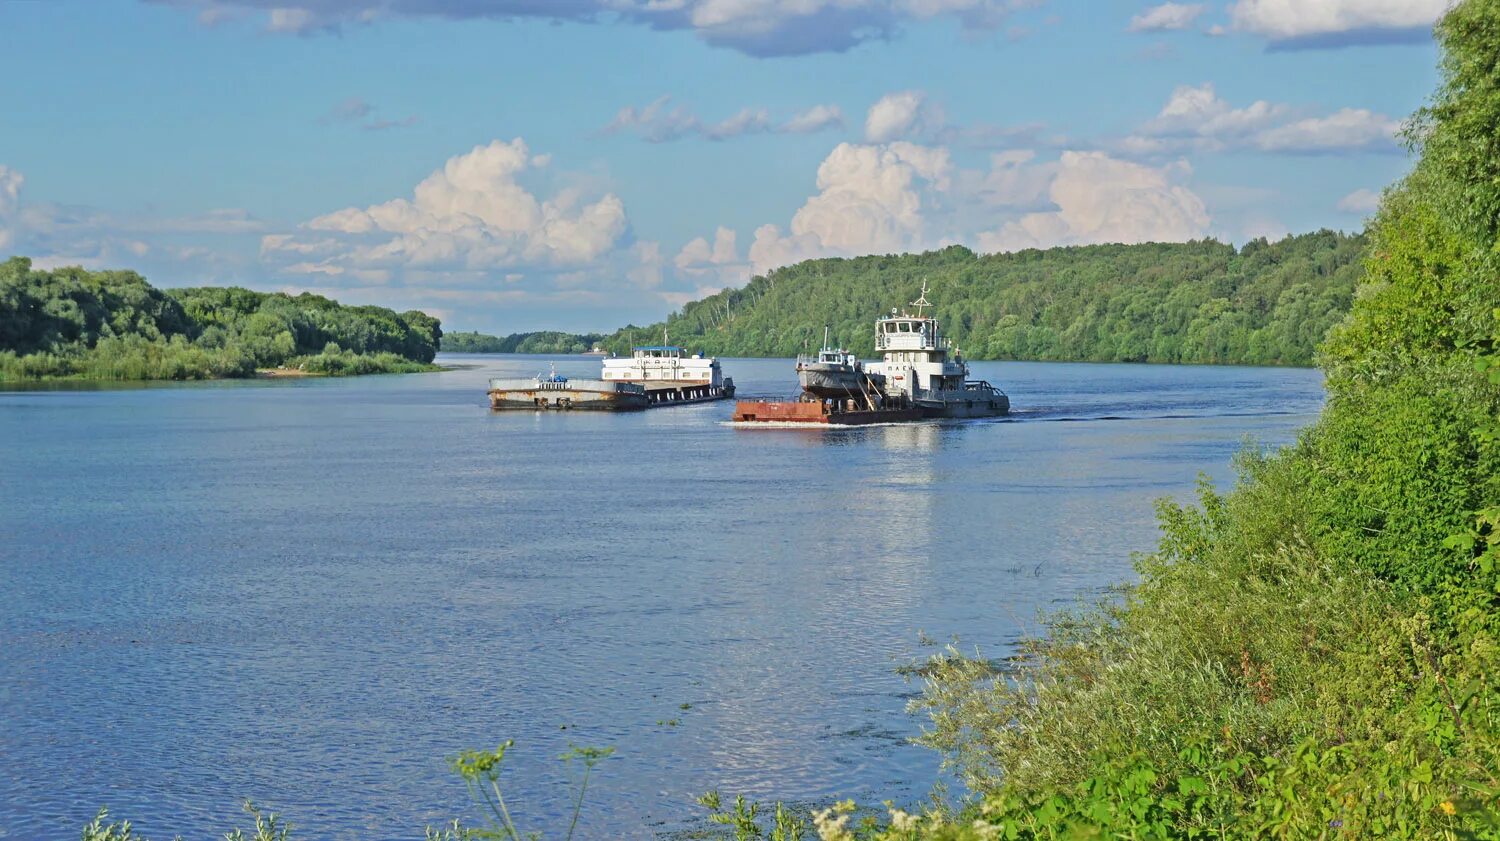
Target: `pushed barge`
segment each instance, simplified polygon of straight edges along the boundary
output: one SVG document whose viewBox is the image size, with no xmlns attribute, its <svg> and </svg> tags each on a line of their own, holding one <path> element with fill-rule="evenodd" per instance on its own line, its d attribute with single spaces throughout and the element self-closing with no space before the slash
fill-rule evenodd
<svg viewBox="0 0 1500 841">
<path fill-rule="evenodd" d="M 930 418 L 963 418 L 1000 416 L 1009 413 L 1009 397 L 988 382 L 968 380 L 969 368 L 941 331 L 937 318 L 922 314 L 924 309 L 933 305 L 925 298 L 928 290 L 924 281 L 914 315 L 894 310 L 876 321 L 876 348 L 883 353 L 883 361 L 866 365 L 846 350 L 825 346 L 816 359 L 799 359 L 797 369 L 803 396 L 797 401 L 783 402 L 740 401 L 733 416 L 736 422 L 847 425 L 899 422 Z"/>
<path fill-rule="evenodd" d="M 717 358 L 687 353 L 682 347 L 663 345 L 634 348 L 630 358 L 604 360 L 601 379 L 575 379 L 553 373 L 529 378 L 491 379 L 489 390 L 491 408 L 495 410 L 591 410 L 626 411 L 720 400 L 733 397 L 735 390 L 732 378 L 724 377 Z"/>
</svg>

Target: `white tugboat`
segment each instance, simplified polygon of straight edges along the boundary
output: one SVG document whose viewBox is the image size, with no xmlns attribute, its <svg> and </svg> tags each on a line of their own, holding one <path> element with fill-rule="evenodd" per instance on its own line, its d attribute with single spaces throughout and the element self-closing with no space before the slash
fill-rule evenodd
<svg viewBox="0 0 1500 841">
<path fill-rule="evenodd" d="M 893 308 L 890 315 L 879 318 L 876 324 L 876 350 L 883 353 L 883 361 L 865 366 L 869 372 L 885 376 L 885 392 L 891 396 L 904 396 L 927 417 L 958 418 L 1006 415 L 1010 409 L 1008 396 L 987 382 L 968 380 L 969 368 L 956 350 L 950 359 L 951 343 L 942 335 L 937 318 L 923 315 L 923 310 L 933 305 L 926 299 L 927 287 L 925 280 L 919 298 L 910 305 L 916 308 L 915 314 L 899 313 Z"/>
<path fill-rule="evenodd" d="M 881 362 L 865 364 L 846 351 L 828 348 L 825 333 L 825 347 L 816 360 L 798 360 L 798 374 L 804 392 L 797 401 L 739 401 L 732 419 L 738 423 L 793 425 L 855 425 L 908 422 L 928 418 L 968 418 L 1004 415 L 1009 411 L 1008 395 L 986 382 L 968 380 L 969 368 L 942 333 L 937 319 L 923 314 L 932 304 L 926 299 L 927 287 L 925 281 L 913 315 L 894 310 L 876 321 L 876 348 L 884 354 Z"/>
</svg>

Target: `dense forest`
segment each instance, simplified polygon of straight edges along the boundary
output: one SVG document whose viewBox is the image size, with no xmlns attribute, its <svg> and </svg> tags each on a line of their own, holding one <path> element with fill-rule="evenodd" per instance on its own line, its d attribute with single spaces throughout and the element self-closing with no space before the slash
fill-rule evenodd
<svg viewBox="0 0 1500 841">
<path fill-rule="evenodd" d="M 1326 230 L 1270 242 L 1258 238 L 1238 248 L 1214 241 L 1068 247 L 981 256 L 961 246 L 920 254 L 813 260 L 778 269 L 745 285 L 689 304 L 662 324 L 622 329 L 605 340 L 605 347 L 620 353 L 634 343 L 659 341 L 664 328 L 673 342 L 724 356 L 789 356 L 817 349 L 827 324 L 835 341 L 866 356 L 873 355 L 873 322 L 877 315 L 915 299 L 924 279 L 948 334 L 970 358 L 1142 362 L 1310 365 L 1319 342 L 1349 309 L 1366 247 L 1365 237 Z"/>
<path fill-rule="evenodd" d="M 252 376 L 258 368 L 288 367 L 315 374 L 344 374 L 428 370 L 443 335 L 438 321 L 420 312 L 397 313 L 377 306 L 350 307 L 310 293 L 296 296 L 217 287 L 160 290 L 131 271 L 90 271 L 75 267 L 46 271 L 34 269 L 27 258 L 15 258 L 0 264 L 0 380 L 56 378 L 120 379 L 195 379 Z"/>
<path fill-rule="evenodd" d="M 553 354 L 582 353 L 601 343 L 604 337 L 600 334 L 574 334 L 552 331 L 517 333 L 501 337 L 474 332 L 456 332 L 446 333 L 442 336 L 441 349 L 446 352 L 485 353 L 514 353 Z"/>
</svg>

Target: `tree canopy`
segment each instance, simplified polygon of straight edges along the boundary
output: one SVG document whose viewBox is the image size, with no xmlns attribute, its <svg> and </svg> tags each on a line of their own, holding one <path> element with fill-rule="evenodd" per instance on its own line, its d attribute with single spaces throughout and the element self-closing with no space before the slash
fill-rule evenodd
<svg viewBox="0 0 1500 841">
<path fill-rule="evenodd" d="M 687 305 L 660 324 L 620 329 L 604 343 L 618 353 L 637 343 L 659 341 L 664 329 L 671 341 L 721 355 L 790 356 L 818 347 L 826 324 L 838 343 L 867 356 L 873 353 L 873 322 L 878 315 L 915 298 L 925 279 L 947 333 L 971 358 L 1189 363 L 1311 365 L 1317 345 L 1350 308 L 1366 245 L 1364 237 L 1325 230 L 1272 242 L 1259 238 L 1237 248 L 1217 241 L 1067 247 L 980 256 L 960 245 L 929 253 L 812 260 L 789 266 Z"/>
<path fill-rule="evenodd" d="M 335 301 L 308 293 L 295 296 L 230 287 L 159 290 L 133 271 L 90 271 L 76 267 L 39 271 L 24 257 L 0 263 L 0 380 L 63 376 L 127 379 L 247 376 L 257 368 L 296 364 L 321 372 L 398 369 L 431 363 L 443 334 L 438 320 L 418 311 L 400 313 L 374 306 L 341 306 Z"/>
</svg>

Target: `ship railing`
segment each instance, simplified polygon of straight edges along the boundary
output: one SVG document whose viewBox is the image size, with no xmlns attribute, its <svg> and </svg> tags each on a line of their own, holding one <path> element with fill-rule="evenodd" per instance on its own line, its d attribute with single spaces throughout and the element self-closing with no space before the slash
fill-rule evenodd
<svg viewBox="0 0 1500 841">
<path fill-rule="evenodd" d="M 964 390 L 982 391 L 986 390 L 996 392 L 1003 395 L 1006 393 L 1001 389 L 994 386 L 987 381 L 983 380 L 969 380 L 964 383 Z"/>
</svg>

